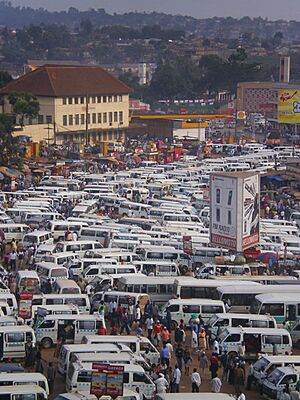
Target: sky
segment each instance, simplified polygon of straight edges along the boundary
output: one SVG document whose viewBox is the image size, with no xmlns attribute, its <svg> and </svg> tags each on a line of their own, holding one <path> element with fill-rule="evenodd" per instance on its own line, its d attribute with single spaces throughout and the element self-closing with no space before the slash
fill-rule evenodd
<svg viewBox="0 0 300 400">
<path fill-rule="evenodd" d="M 105 8 L 107 12 L 113 12 L 122 13 L 128 11 L 155 11 L 176 14 L 191 15 L 196 17 L 230 16 L 235 17 L 248 16 L 253 17 L 257 16 L 266 17 L 270 19 L 291 19 L 300 20 L 300 0 L 204 0 L 12 0 L 12 5 L 30 6 L 34 8 L 42 7 L 51 10 L 60 10 L 67 9 L 72 6 L 84 11 L 89 8 Z"/>
</svg>

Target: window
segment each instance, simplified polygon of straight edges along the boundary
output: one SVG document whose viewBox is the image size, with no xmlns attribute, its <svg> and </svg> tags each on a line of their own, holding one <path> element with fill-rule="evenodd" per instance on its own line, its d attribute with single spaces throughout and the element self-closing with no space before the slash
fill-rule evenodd
<svg viewBox="0 0 300 400">
<path fill-rule="evenodd" d="M 96 113 L 93 113 L 92 116 L 92 123 L 95 124 L 96 124 Z"/>
<path fill-rule="evenodd" d="M 228 225 L 231 225 L 232 223 L 232 216 L 231 211 L 228 211 Z"/>
<path fill-rule="evenodd" d="M 112 96 L 108 96 L 108 102 L 111 103 L 112 101 Z"/>
<path fill-rule="evenodd" d="M 75 117 L 75 125 L 79 125 L 79 114 L 76 114 Z"/>
<path fill-rule="evenodd" d="M 77 104 L 79 104 L 79 98 L 77 97 L 74 98 L 74 103 Z"/>
<path fill-rule="evenodd" d="M 106 124 L 107 122 L 107 113 L 103 113 L 103 123 Z"/>
<path fill-rule="evenodd" d="M 67 103 L 67 98 L 65 97 L 63 97 L 62 101 L 63 105 L 66 105 Z"/>
<path fill-rule="evenodd" d="M 108 140 L 111 141 L 112 139 L 112 131 L 109 131 L 108 134 Z"/>
<path fill-rule="evenodd" d="M 85 103 L 85 99 L 82 95 L 80 98 L 80 103 L 83 104 Z"/>
<path fill-rule="evenodd" d="M 118 98 L 115 94 L 114 98 L 114 102 L 117 102 L 118 100 Z"/>
<path fill-rule="evenodd" d="M 73 99 L 74 98 L 70 97 L 68 99 L 68 104 L 72 104 L 73 103 Z"/>
<path fill-rule="evenodd" d="M 90 99 L 92 99 L 92 103 L 95 104 L 96 102 L 96 97 L 94 96 Z"/>
<path fill-rule="evenodd" d="M 281 336 L 279 335 L 264 335 L 264 343 L 267 344 L 273 344 L 271 343 L 277 344 L 281 344 Z"/>
<path fill-rule="evenodd" d="M 6 339 L 7 343 L 24 343 L 24 334 L 22 333 L 9 333 L 7 334 L 6 335 Z"/>
<path fill-rule="evenodd" d="M 101 103 L 101 96 L 97 96 L 97 103 Z"/>
<path fill-rule="evenodd" d="M 46 123 L 48 124 L 52 124 L 53 120 L 52 119 L 52 115 L 47 115 L 46 118 Z"/>
<path fill-rule="evenodd" d="M 261 308 L 260 314 L 269 314 L 273 316 L 283 316 L 284 314 L 284 305 L 282 304 L 263 304 Z"/>
<path fill-rule="evenodd" d="M 150 382 L 146 375 L 143 373 L 133 373 L 133 382 L 140 382 L 144 383 L 149 384 Z"/>
<path fill-rule="evenodd" d="M 42 115 L 38 115 L 38 124 L 43 124 L 44 122 L 44 116 Z"/>
<path fill-rule="evenodd" d="M 84 125 L 85 123 L 85 114 L 81 114 L 81 125 Z"/>
<path fill-rule="evenodd" d="M 216 190 L 216 201 L 219 205 L 220 203 L 220 190 L 218 187 Z"/>
<path fill-rule="evenodd" d="M 183 305 L 182 307 L 183 313 L 198 314 L 200 313 L 200 306 L 198 305 Z"/>
<path fill-rule="evenodd" d="M 51 320 L 45 320 L 45 321 L 41 323 L 40 328 L 44 329 L 53 328 L 54 328 L 55 324 L 55 321 Z"/>
<path fill-rule="evenodd" d="M 67 115 L 63 115 L 63 125 L 66 126 L 67 126 Z"/>
<path fill-rule="evenodd" d="M 170 305 L 168 308 L 169 311 L 172 312 L 179 312 L 179 305 L 173 304 L 175 305 Z"/>
<path fill-rule="evenodd" d="M 109 123 L 112 124 L 113 120 L 113 113 L 111 112 L 109 112 Z"/>
<path fill-rule="evenodd" d="M 128 373 L 124 373 L 123 376 L 123 381 L 124 385 L 126 382 L 128 385 L 129 381 L 129 374 Z"/>
<path fill-rule="evenodd" d="M 114 122 L 118 122 L 118 112 L 114 112 Z"/>
<path fill-rule="evenodd" d="M 220 210 L 218 207 L 216 210 L 216 221 L 219 222 L 220 222 Z"/>
<path fill-rule="evenodd" d="M 107 96 L 103 96 L 103 103 L 106 103 L 107 101 Z"/>
<path fill-rule="evenodd" d="M 102 114 L 100 113 L 98 113 L 98 123 L 101 124 L 102 122 Z"/>
<path fill-rule="evenodd" d="M 95 330 L 95 322 L 91 320 L 92 321 L 80 321 L 78 322 L 78 326 L 79 330 Z"/>
<path fill-rule="evenodd" d="M 217 306 L 209 305 L 203 305 L 202 308 L 201 313 L 207 314 L 211 314 L 222 313 L 223 311 L 223 307 L 221 306 L 215 305 Z"/>
<path fill-rule="evenodd" d="M 240 340 L 240 334 L 232 334 L 228 336 L 225 340 L 225 342 L 239 342 Z"/>
<path fill-rule="evenodd" d="M 119 95 L 119 102 L 122 102 L 123 100 L 123 96 L 121 95 Z"/>
<path fill-rule="evenodd" d="M 72 126 L 73 124 L 73 115 L 69 115 L 69 125 Z"/>
<path fill-rule="evenodd" d="M 230 190 L 228 194 L 228 198 L 227 205 L 231 205 L 232 201 L 232 190 Z"/>
</svg>

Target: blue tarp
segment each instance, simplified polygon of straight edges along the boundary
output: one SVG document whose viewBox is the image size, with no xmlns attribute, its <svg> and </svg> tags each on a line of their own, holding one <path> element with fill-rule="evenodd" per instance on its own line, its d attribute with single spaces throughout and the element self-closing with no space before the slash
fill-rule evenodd
<svg viewBox="0 0 300 400">
<path fill-rule="evenodd" d="M 267 176 L 268 179 L 277 181 L 278 182 L 282 182 L 286 180 L 284 179 L 280 176 Z"/>
</svg>

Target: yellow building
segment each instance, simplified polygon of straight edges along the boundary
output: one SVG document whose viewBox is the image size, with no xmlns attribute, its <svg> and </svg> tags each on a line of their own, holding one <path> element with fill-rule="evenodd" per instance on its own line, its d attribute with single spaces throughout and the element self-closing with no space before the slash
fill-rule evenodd
<svg viewBox="0 0 300 400">
<path fill-rule="evenodd" d="M 26 119 L 23 127 L 16 129 L 15 135 L 31 136 L 33 142 L 38 142 L 44 140 L 57 143 L 88 143 L 92 144 L 102 142 L 124 141 L 129 122 L 129 94 L 133 91 L 123 83 L 103 69 L 97 66 L 51 65 L 45 65 L 11 82 L 0 90 L 0 94 L 4 99 L 2 110 L 7 113 L 11 113 L 11 106 L 8 100 L 8 95 L 13 92 L 34 94 L 38 99 L 40 106 L 39 117 L 33 120 Z"/>
</svg>

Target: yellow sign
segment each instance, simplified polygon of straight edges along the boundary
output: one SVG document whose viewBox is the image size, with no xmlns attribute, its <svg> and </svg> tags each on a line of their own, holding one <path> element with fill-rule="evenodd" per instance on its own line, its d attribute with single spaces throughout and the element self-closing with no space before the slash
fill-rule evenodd
<svg viewBox="0 0 300 400">
<path fill-rule="evenodd" d="M 300 90 L 278 90 L 278 123 L 300 123 Z"/>
<path fill-rule="evenodd" d="M 244 120 L 246 119 L 246 115 L 245 111 L 238 111 L 237 114 L 237 119 L 240 120 Z"/>
</svg>

